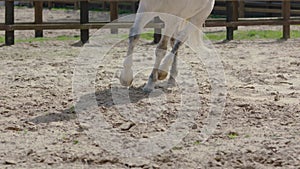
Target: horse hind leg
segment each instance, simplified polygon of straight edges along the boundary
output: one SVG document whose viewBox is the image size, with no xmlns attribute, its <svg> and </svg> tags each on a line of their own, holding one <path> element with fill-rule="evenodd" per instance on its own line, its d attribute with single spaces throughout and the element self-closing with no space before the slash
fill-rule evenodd
<svg viewBox="0 0 300 169">
<path fill-rule="evenodd" d="M 176 30 L 178 31 L 178 33 L 174 34 L 173 39 L 171 42 L 173 41 L 172 50 L 165 58 L 159 68 L 158 77 L 159 75 L 159 80 L 164 80 L 168 76 L 168 72 L 171 65 L 172 65 L 172 67 L 170 71 L 171 75 L 170 81 L 171 83 L 175 83 L 175 77 L 176 77 L 178 73 L 177 68 L 177 59 L 178 51 L 180 47 L 188 38 L 189 33 L 192 31 L 193 31 L 193 26 L 190 24 L 186 24 L 188 25 L 185 25 L 184 29 L 180 31 Z"/>
<path fill-rule="evenodd" d="M 181 47 L 182 42 L 178 40 L 176 40 L 174 45 L 173 46 L 172 50 L 165 58 L 159 68 L 158 73 L 158 78 L 159 80 L 163 80 L 167 78 L 168 74 L 169 67 L 172 65 L 172 67 L 171 72 L 173 77 L 171 78 L 175 78 L 177 75 L 177 55 L 180 45 Z"/>
<path fill-rule="evenodd" d="M 173 61 L 170 72 L 170 76 L 168 80 L 168 85 L 171 86 L 176 86 L 176 80 L 175 80 L 178 75 L 177 63 L 178 51 L 179 46 L 181 46 L 181 44 L 187 40 L 188 36 L 188 34 L 192 35 L 196 42 L 194 42 L 196 46 L 201 46 L 202 44 L 202 38 L 200 34 L 202 34 L 200 32 L 204 22 L 205 22 L 205 19 L 200 20 L 199 18 L 201 18 L 200 16 L 204 15 L 205 17 L 205 13 L 201 13 L 190 19 L 192 20 L 189 21 L 193 24 L 188 24 L 186 28 L 182 31 L 180 32 L 178 37 L 176 38 L 178 39 L 172 38 L 171 41 L 171 45 L 173 46 L 173 50 L 172 52 L 174 56 L 173 55 L 173 60 L 172 59 L 168 59 Z M 159 77 L 160 75 L 161 79 L 165 79 L 167 76 L 167 68 L 169 65 L 168 61 L 164 61 L 160 68 Z M 168 63 L 166 64 L 164 66 L 164 63 Z"/>
<path fill-rule="evenodd" d="M 160 72 L 159 68 L 162 61 L 166 56 L 168 44 L 170 40 L 170 39 L 176 30 L 176 25 L 175 27 L 173 26 L 177 24 L 177 20 L 174 20 L 164 16 L 160 16 L 161 18 L 164 22 L 165 23 L 165 27 L 162 38 L 158 45 L 156 49 L 156 57 L 153 69 L 151 74 L 146 85 L 145 84 L 144 91 L 146 92 L 150 92 L 154 89 L 155 85 L 155 83 L 159 80 L 161 80 L 161 76 L 159 72 Z"/>
<path fill-rule="evenodd" d="M 174 56 L 173 61 L 170 72 L 170 76 L 168 80 L 168 85 L 169 87 L 173 87 L 176 86 L 176 80 L 175 80 L 178 75 L 177 62 L 178 51 L 177 51 Z M 175 39 L 173 38 L 171 38 L 171 46 L 174 46 L 175 44 Z"/>
<path fill-rule="evenodd" d="M 164 35 L 158 45 L 156 49 L 156 57 L 153 69 L 151 74 L 150 75 L 147 83 L 143 89 L 146 92 L 150 92 L 154 89 L 155 85 L 159 78 L 158 73 L 159 70 L 158 69 L 161 63 L 161 62 L 165 55 L 166 55 L 168 42 L 170 38 L 169 36 Z"/>
</svg>

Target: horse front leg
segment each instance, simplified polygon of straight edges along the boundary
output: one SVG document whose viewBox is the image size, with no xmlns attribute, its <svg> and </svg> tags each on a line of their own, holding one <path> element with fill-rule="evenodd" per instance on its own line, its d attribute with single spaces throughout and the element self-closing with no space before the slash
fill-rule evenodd
<svg viewBox="0 0 300 169">
<path fill-rule="evenodd" d="M 144 28 L 149 21 L 154 17 L 141 11 L 138 12 L 141 12 L 137 14 L 134 24 L 130 31 L 129 38 L 129 45 L 127 54 L 123 62 L 123 69 L 121 72 L 120 79 L 120 83 L 124 86 L 129 86 L 132 84 L 133 78 L 133 72 L 132 68 L 133 64 L 133 56 L 134 48 L 136 45 L 138 41 L 143 28 Z"/>
<path fill-rule="evenodd" d="M 123 62 L 123 69 L 121 72 L 120 79 L 120 83 L 124 86 L 129 86 L 132 84 L 133 78 L 133 72 L 132 68 L 133 64 L 133 54 L 134 48 L 137 43 L 139 39 L 139 34 L 135 33 L 135 29 L 137 29 L 133 27 L 132 29 L 131 27 L 129 38 L 129 45 L 127 54 Z"/>
</svg>

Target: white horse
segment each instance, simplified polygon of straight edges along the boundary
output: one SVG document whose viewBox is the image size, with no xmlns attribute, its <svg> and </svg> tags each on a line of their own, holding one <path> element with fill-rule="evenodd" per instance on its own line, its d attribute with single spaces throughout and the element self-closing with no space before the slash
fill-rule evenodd
<svg viewBox="0 0 300 169">
<path fill-rule="evenodd" d="M 129 47 L 127 55 L 123 63 L 123 69 L 120 76 L 120 83 L 125 86 L 131 86 L 133 79 L 133 73 L 132 69 L 133 61 L 132 57 L 134 48 L 145 25 L 152 20 L 155 16 L 159 16 L 165 23 L 165 27 L 163 35 L 156 49 L 156 57 L 153 69 L 148 81 L 144 88 L 144 92 L 150 92 L 155 88 L 155 83 L 159 80 L 163 80 L 167 77 L 169 69 L 171 65 L 170 76 L 168 82 L 171 85 L 175 85 L 175 79 L 178 73 L 177 68 L 177 52 L 180 46 L 189 38 L 196 36 L 200 45 L 202 39 L 198 36 L 196 31 L 193 27 L 195 26 L 200 29 L 202 28 L 205 21 L 211 12 L 215 2 L 214 0 L 141 0 L 139 6 L 138 12 L 133 26 L 130 31 L 129 40 Z M 182 23 L 176 23 L 178 20 L 173 21 L 164 15 L 160 15 L 160 13 L 175 16 L 183 19 L 190 23 L 182 26 Z M 168 42 L 171 42 L 172 50 L 166 57 L 166 53 Z M 154 15 L 148 14 L 146 13 L 151 13 Z"/>
</svg>

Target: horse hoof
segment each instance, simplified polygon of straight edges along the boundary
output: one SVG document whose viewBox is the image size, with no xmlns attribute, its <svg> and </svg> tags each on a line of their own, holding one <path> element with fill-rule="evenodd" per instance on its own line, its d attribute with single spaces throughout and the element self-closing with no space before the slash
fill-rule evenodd
<svg viewBox="0 0 300 169">
<path fill-rule="evenodd" d="M 160 70 L 158 70 L 158 80 L 162 80 L 166 79 L 166 78 L 168 75 L 168 73 L 164 71 Z"/>
<path fill-rule="evenodd" d="M 131 86 L 131 85 L 133 81 L 133 71 L 130 69 L 125 69 L 121 71 L 121 74 L 119 79 L 121 84 L 121 85 L 126 86 Z"/>
<path fill-rule="evenodd" d="M 150 88 L 144 87 L 143 90 L 144 93 L 150 93 L 154 90 L 151 88 Z"/>
<path fill-rule="evenodd" d="M 176 80 L 174 78 L 170 77 L 169 81 L 168 79 L 168 85 L 167 83 L 168 87 L 173 88 L 171 87 L 176 87 Z"/>
<path fill-rule="evenodd" d="M 121 85 L 126 86 L 131 86 L 131 85 L 133 81 L 133 80 L 128 81 L 120 79 L 120 81 Z"/>
</svg>

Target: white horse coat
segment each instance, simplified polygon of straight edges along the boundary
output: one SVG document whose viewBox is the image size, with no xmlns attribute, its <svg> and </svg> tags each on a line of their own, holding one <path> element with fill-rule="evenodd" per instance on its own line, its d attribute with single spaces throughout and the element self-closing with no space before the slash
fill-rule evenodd
<svg viewBox="0 0 300 169">
<path fill-rule="evenodd" d="M 139 34 L 141 34 L 143 29 L 148 22 L 152 20 L 155 16 L 159 16 L 165 23 L 165 32 L 156 50 L 156 58 L 153 70 L 150 76 L 147 84 L 144 88 L 144 91 L 149 92 L 153 90 L 157 80 L 162 80 L 166 78 L 169 67 L 173 64 L 171 68 L 169 83 L 174 84 L 177 74 L 176 57 L 179 46 L 187 40 L 190 40 L 191 47 L 196 47 L 201 44 L 203 38 L 199 36 L 199 31 L 195 31 L 195 27 L 201 29 L 205 21 L 211 12 L 215 2 L 214 0 L 141 0 L 136 18 L 133 26 L 130 32 L 129 45 L 128 52 L 123 64 L 124 67 L 121 73 L 120 80 L 121 84 L 127 86 L 131 85 L 133 78 L 133 73 L 131 68 L 133 64 L 132 56 L 134 47 L 139 38 Z M 171 40 L 172 44 L 172 52 L 166 56 L 167 43 Z M 175 17 L 181 18 L 182 18 L 180 24 L 177 20 L 171 19 Z M 167 17 L 172 15 L 173 17 Z M 171 39 L 170 35 L 171 33 L 172 39 Z"/>
</svg>

